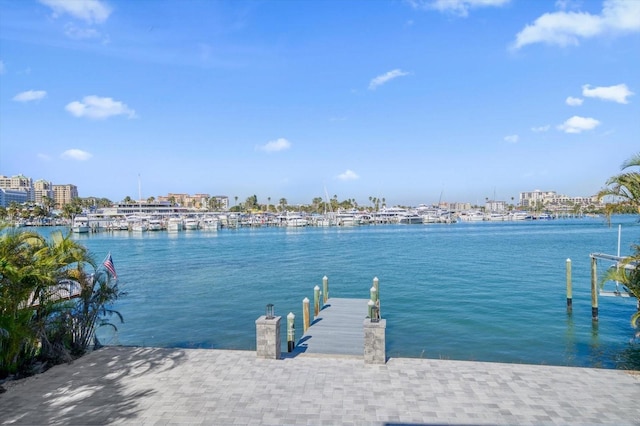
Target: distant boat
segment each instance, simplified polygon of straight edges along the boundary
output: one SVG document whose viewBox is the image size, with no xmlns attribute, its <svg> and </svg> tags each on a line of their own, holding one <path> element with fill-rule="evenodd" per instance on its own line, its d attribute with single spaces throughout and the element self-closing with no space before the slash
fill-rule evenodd
<svg viewBox="0 0 640 426">
<path fill-rule="evenodd" d="M 422 224 L 423 222 L 423 217 L 415 213 L 405 212 L 407 213 L 403 213 L 398 216 L 398 223 L 403 224 Z"/>
<path fill-rule="evenodd" d="M 77 233 L 88 233 L 90 230 L 89 220 L 88 217 L 84 216 L 77 216 L 73 219 L 72 228 L 72 232 Z"/>
<path fill-rule="evenodd" d="M 148 230 L 151 231 L 156 231 L 161 230 L 163 229 L 163 225 L 161 219 L 157 219 L 153 218 L 155 219 L 149 219 L 148 224 Z"/>
<path fill-rule="evenodd" d="M 183 222 L 181 218 L 175 217 L 170 217 L 167 223 L 167 231 L 172 232 L 178 232 L 183 230 Z"/>
<path fill-rule="evenodd" d="M 184 220 L 184 229 L 187 230 L 198 230 L 199 228 L 199 222 L 197 218 L 189 217 Z"/>
</svg>

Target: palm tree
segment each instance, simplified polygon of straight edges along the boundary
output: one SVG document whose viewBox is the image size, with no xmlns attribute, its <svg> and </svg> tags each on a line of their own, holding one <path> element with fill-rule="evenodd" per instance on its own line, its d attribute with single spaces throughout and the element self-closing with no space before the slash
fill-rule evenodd
<svg viewBox="0 0 640 426">
<path fill-rule="evenodd" d="M 99 270 L 87 249 L 58 231 L 51 234 L 50 242 L 37 232 L 9 230 L 0 236 L 0 322 L 0 378 L 13 373 L 26 366 L 36 358 L 54 364 L 84 353 L 93 338 L 95 329 L 105 320 L 105 315 L 111 313 L 108 305 L 122 294 L 118 289 L 117 282 Z M 79 300 L 60 302 L 53 296 L 62 281 L 72 280 L 81 284 L 82 294 Z"/>
<path fill-rule="evenodd" d="M 636 329 L 640 322 L 640 245 L 634 245 L 634 254 L 625 258 L 615 267 L 609 269 L 600 282 L 602 288 L 606 282 L 615 281 L 623 285 L 628 292 L 635 296 L 638 302 L 637 308 L 637 312 L 632 315 L 631 320 L 631 325 Z"/>
<path fill-rule="evenodd" d="M 606 183 L 607 187 L 601 190 L 596 196 L 601 200 L 608 196 L 612 197 L 632 207 L 640 214 L 640 171 L 633 171 L 623 172 L 627 169 L 634 167 L 640 167 L 640 152 L 630 158 L 621 165 L 621 169 L 622 173 L 608 179 Z M 605 208 L 606 213 L 609 218 L 618 206 L 612 203 L 608 203 Z"/>
</svg>

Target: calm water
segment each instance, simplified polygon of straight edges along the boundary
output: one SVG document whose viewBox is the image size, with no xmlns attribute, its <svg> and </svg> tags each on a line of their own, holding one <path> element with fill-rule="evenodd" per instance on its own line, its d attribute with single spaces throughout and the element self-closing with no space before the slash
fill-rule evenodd
<svg viewBox="0 0 640 426">
<path fill-rule="evenodd" d="M 640 343 L 633 341 L 634 331 L 628 322 L 636 307 L 635 299 L 600 297 L 600 321 L 593 327 L 591 319 L 589 253 L 598 252 L 617 254 L 618 224 L 622 224 L 621 254 L 631 253 L 631 244 L 640 241 L 640 227 L 636 217 L 614 217 L 611 228 L 601 219 L 584 219 L 496 223 L 460 223 L 452 225 L 392 225 L 345 228 L 265 228 L 210 231 L 152 232 L 137 235 L 124 232 L 73 235 L 101 261 L 110 250 L 123 288 L 129 293 L 116 306 L 126 319 L 115 336 L 108 336 L 111 344 L 196 348 L 255 349 L 255 319 L 264 313 L 265 303 L 274 303 L 277 315 L 296 314 L 297 339 L 301 337 L 303 297 L 313 300 L 313 287 L 328 275 L 330 296 L 368 298 L 373 277 L 379 277 L 383 317 L 387 318 L 387 355 L 396 356 L 614 368 L 640 368 Z M 573 259 L 573 315 L 566 314 L 565 259 Z M 599 263 L 601 273 L 609 264 Z"/>
</svg>

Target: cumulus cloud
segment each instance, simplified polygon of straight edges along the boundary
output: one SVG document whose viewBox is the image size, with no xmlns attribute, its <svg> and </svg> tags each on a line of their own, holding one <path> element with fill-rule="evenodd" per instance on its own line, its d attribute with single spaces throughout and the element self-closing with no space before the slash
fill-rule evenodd
<svg viewBox="0 0 640 426">
<path fill-rule="evenodd" d="M 74 116 L 79 117 L 84 117 L 92 119 L 105 119 L 112 116 L 125 115 L 132 119 L 136 117 L 135 111 L 131 109 L 125 104 L 108 97 L 87 96 L 81 101 L 74 101 L 66 105 L 65 109 Z"/>
<path fill-rule="evenodd" d="M 593 118 L 582 117 L 578 116 L 573 116 L 565 121 L 564 123 L 558 126 L 558 129 L 566 133 L 570 133 L 577 134 L 586 131 L 591 130 L 598 126 L 600 123 L 599 121 Z"/>
<path fill-rule="evenodd" d="M 257 147 L 257 149 L 262 151 L 269 152 L 276 152 L 286 150 L 291 147 L 291 143 L 287 139 L 283 138 L 278 138 L 278 139 L 270 141 L 263 145 Z"/>
<path fill-rule="evenodd" d="M 19 102 L 23 102 L 38 101 L 46 97 L 46 91 L 38 90 L 31 90 L 22 92 L 14 96 L 12 100 Z"/>
<path fill-rule="evenodd" d="M 623 104 L 627 104 L 628 102 L 627 98 L 633 95 L 634 93 L 630 91 L 625 84 L 619 84 L 619 85 L 604 87 L 595 87 L 593 88 L 589 85 L 582 85 L 583 93 L 582 91 L 583 96 L 597 98 L 602 100 L 611 101 Z"/>
<path fill-rule="evenodd" d="M 112 11 L 110 7 L 105 2 L 98 0 L 39 0 L 40 3 L 49 7 L 53 12 L 54 19 L 62 15 L 69 15 L 75 18 L 86 22 L 90 24 L 101 23 L 107 20 Z"/>
<path fill-rule="evenodd" d="M 383 74 L 376 77 L 371 80 L 369 86 L 369 90 L 374 90 L 378 87 L 396 78 L 409 75 L 410 73 L 403 71 L 399 69 L 395 69 L 384 74 Z"/>
<path fill-rule="evenodd" d="M 60 156 L 62 159 L 80 161 L 84 161 L 89 160 L 92 156 L 93 155 L 85 151 L 83 151 L 79 149 L 69 149 L 62 153 Z"/>
<path fill-rule="evenodd" d="M 512 46 L 515 50 L 530 44 L 541 43 L 563 46 L 578 45 L 580 40 L 606 34 L 611 35 L 640 31 L 640 2 L 623 0 L 605 0 L 601 14 L 595 15 L 585 12 L 570 12 L 560 11 L 544 14 L 535 20 L 533 24 L 528 25 L 516 35 L 516 39 Z"/>
<path fill-rule="evenodd" d="M 583 101 L 583 99 L 569 96 L 569 97 L 566 98 L 566 104 L 570 106 L 578 106 L 582 105 Z"/>
<path fill-rule="evenodd" d="M 415 9 L 431 10 L 435 10 L 446 13 L 449 13 L 463 17 L 469 16 L 468 15 L 469 10 L 473 8 L 493 6 L 501 6 L 510 2 L 510 0 L 407 0 L 408 4 Z"/>
<path fill-rule="evenodd" d="M 549 128 L 552 126 L 548 125 L 543 125 L 545 126 L 540 126 L 531 128 L 532 131 L 535 132 L 539 133 L 542 132 L 546 132 L 551 129 Z"/>
<path fill-rule="evenodd" d="M 359 176 L 353 171 L 349 169 L 346 170 L 346 171 L 342 173 L 337 176 L 338 179 L 346 181 L 349 180 L 354 180 L 359 179 Z"/>
<path fill-rule="evenodd" d="M 519 140 L 519 135 L 515 134 L 513 135 L 509 135 L 504 137 L 504 139 L 506 142 L 513 143 L 517 143 Z"/>
</svg>

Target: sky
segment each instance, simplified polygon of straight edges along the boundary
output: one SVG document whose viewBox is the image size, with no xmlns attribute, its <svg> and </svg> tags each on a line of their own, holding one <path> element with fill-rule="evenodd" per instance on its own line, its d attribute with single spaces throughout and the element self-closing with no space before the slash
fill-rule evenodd
<svg viewBox="0 0 640 426">
<path fill-rule="evenodd" d="M 213 0 L 0 0 L 0 175 L 17 175 L 77 186 L 80 197 L 103 197 L 115 201 L 163 196 L 172 193 L 225 195 L 242 201 L 255 194 L 261 204 L 285 198 L 289 204 L 310 204 L 313 198 L 355 199 L 359 205 L 370 205 L 369 197 L 384 198 L 388 205 L 417 206 L 441 201 L 483 203 L 486 198 L 511 202 L 520 192 L 540 190 L 571 196 L 589 196 L 598 192 L 624 161 L 640 151 L 640 0 L 308 0 L 217 1 Z"/>
</svg>

